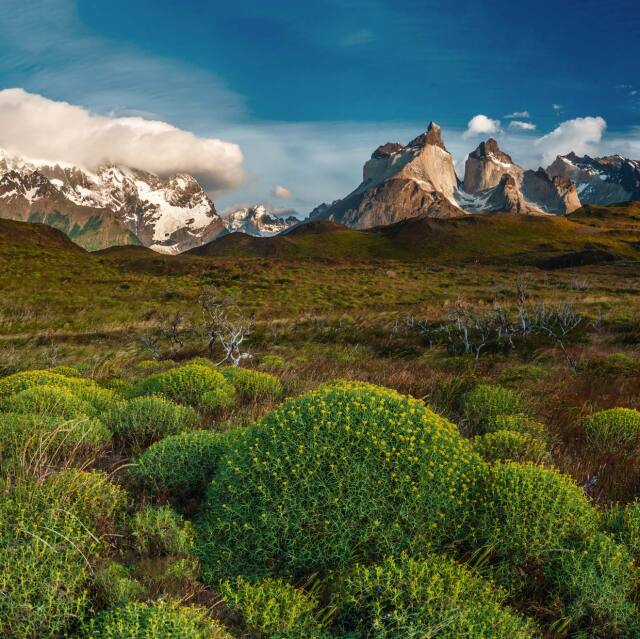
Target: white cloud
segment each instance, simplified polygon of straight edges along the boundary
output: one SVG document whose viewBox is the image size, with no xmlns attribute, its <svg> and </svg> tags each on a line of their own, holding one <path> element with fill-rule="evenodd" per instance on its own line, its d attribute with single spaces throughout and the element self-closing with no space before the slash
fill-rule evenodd
<svg viewBox="0 0 640 639">
<path fill-rule="evenodd" d="M 504 116 L 506 119 L 525 118 L 530 118 L 530 114 L 529 112 L 525 110 L 526 111 L 517 111 Z"/>
<path fill-rule="evenodd" d="M 509 124 L 509 128 L 512 129 L 524 131 L 532 131 L 536 129 L 536 125 L 533 123 L 524 121 L 516 120 L 512 120 Z"/>
<path fill-rule="evenodd" d="M 463 136 L 465 139 L 476 135 L 491 134 L 496 133 L 500 131 L 500 121 L 491 119 L 485 115 L 479 114 L 471 119 L 468 123 L 468 127 Z"/>
<path fill-rule="evenodd" d="M 243 179 L 243 156 L 239 145 L 217 139 L 200 137 L 162 121 L 145 119 L 141 117 L 112 117 L 93 114 L 79 106 L 51 100 L 19 89 L 0 90 L 0 146 L 10 153 L 33 159 L 68 162 L 91 168 L 107 161 L 118 163 L 164 175 L 180 172 L 192 173 L 214 192 L 237 186 Z"/>
<path fill-rule="evenodd" d="M 563 107 L 563 105 L 555 103 L 551 105 L 554 110 L 556 111 L 560 111 Z"/>
<path fill-rule="evenodd" d="M 277 185 L 271 193 L 273 197 L 284 199 L 288 199 L 292 197 L 290 190 L 283 186 Z"/>
<path fill-rule="evenodd" d="M 550 162 L 559 154 L 564 154 L 573 151 L 579 155 L 596 153 L 607 125 L 603 117 L 583 117 L 565 121 L 560 124 L 554 130 L 538 139 L 535 144 L 541 150 L 543 161 Z"/>
</svg>

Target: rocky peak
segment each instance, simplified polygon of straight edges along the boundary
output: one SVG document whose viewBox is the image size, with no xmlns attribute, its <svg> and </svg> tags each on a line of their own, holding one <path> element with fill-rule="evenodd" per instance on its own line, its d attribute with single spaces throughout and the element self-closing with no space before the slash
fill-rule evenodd
<svg viewBox="0 0 640 639">
<path fill-rule="evenodd" d="M 581 206 L 575 184 L 568 178 L 564 176 L 552 176 L 541 167 L 535 171 L 529 170 L 524 173 L 521 187 L 523 195 L 527 200 L 546 212 L 563 215 L 570 213 Z"/>
<path fill-rule="evenodd" d="M 465 163 L 465 173 L 462 188 L 467 194 L 476 194 L 499 185 L 504 174 L 512 175 L 519 186 L 522 179 L 523 169 L 514 163 L 511 157 L 500 149 L 495 139 L 490 138 L 486 141 L 481 142 L 475 150 L 469 154 Z"/>
<path fill-rule="evenodd" d="M 442 138 L 441 129 L 435 122 L 431 121 L 428 126 L 425 133 L 423 133 L 409 142 L 408 147 L 417 148 L 421 148 L 427 145 L 430 145 L 439 147 L 445 151 L 448 152 L 445 146 Z"/>
<path fill-rule="evenodd" d="M 469 156 L 475 159 L 494 158 L 504 163 L 513 164 L 511 156 L 501 150 L 497 142 L 494 138 L 490 138 L 486 141 L 481 142 L 478 146 Z"/>
<path fill-rule="evenodd" d="M 376 149 L 373 153 L 371 157 L 373 159 L 384 159 L 388 158 L 394 154 L 400 152 L 405 148 L 402 144 L 395 142 L 387 142 Z"/>
</svg>

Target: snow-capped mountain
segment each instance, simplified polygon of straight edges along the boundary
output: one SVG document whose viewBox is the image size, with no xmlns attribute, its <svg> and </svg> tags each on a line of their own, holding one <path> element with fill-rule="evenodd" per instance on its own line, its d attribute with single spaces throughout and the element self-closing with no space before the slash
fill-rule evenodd
<svg viewBox="0 0 640 639">
<path fill-rule="evenodd" d="M 565 177 L 575 182 L 581 202 L 585 204 L 610 204 L 630 200 L 640 200 L 640 161 L 628 159 L 618 155 L 593 158 L 586 156 L 581 157 L 572 152 L 566 155 L 559 155 L 546 170 L 552 177 L 559 176 Z"/>
<path fill-rule="evenodd" d="M 279 216 L 262 204 L 258 204 L 254 206 L 239 207 L 223 217 L 223 222 L 226 229 L 230 232 L 242 232 L 250 235 L 266 237 L 275 235 L 299 223 L 299 219 L 293 215 L 283 216 Z"/>
<path fill-rule="evenodd" d="M 28 221 L 46 222 L 64 231 L 80 244 L 92 249 L 118 244 L 140 243 L 160 252 L 177 253 L 212 240 L 225 229 L 212 201 L 195 178 L 187 174 L 177 174 L 164 180 L 155 174 L 133 168 L 110 164 L 105 164 L 92 171 L 68 164 L 27 161 L 0 151 L 0 217 Z"/>
</svg>

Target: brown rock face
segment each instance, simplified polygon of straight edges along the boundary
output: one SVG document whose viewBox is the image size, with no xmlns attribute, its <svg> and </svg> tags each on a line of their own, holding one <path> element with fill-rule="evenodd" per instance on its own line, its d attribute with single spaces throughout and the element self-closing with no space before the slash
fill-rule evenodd
<svg viewBox="0 0 640 639">
<path fill-rule="evenodd" d="M 570 213 L 582 206 L 575 185 L 569 178 L 558 175 L 552 178 L 544 169 L 540 168 L 536 171 L 528 170 L 523 174 L 522 190 L 523 194 L 528 201 L 548 212 L 563 215 Z"/>
<path fill-rule="evenodd" d="M 465 174 L 462 189 L 469 194 L 475 194 L 497 186 L 500 182 L 503 175 L 511 175 L 519 185 L 522 179 L 523 169 L 514 163 L 511 157 L 500 149 L 496 140 L 490 137 L 486 142 L 482 142 L 468 157 L 465 164 Z"/>
</svg>

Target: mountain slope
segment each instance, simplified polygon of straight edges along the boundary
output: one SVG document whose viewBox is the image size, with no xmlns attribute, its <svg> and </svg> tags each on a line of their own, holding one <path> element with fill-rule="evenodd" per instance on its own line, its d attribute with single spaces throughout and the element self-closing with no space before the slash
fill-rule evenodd
<svg viewBox="0 0 640 639">
<path fill-rule="evenodd" d="M 262 204 L 245 207 L 240 207 L 232 211 L 223 218 L 223 223 L 227 231 L 231 233 L 240 232 L 259 237 L 266 237 L 274 235 L 286 230 L 299 223 L 299 219 L 293 215 L 279 216 Z"/>
</svg>

